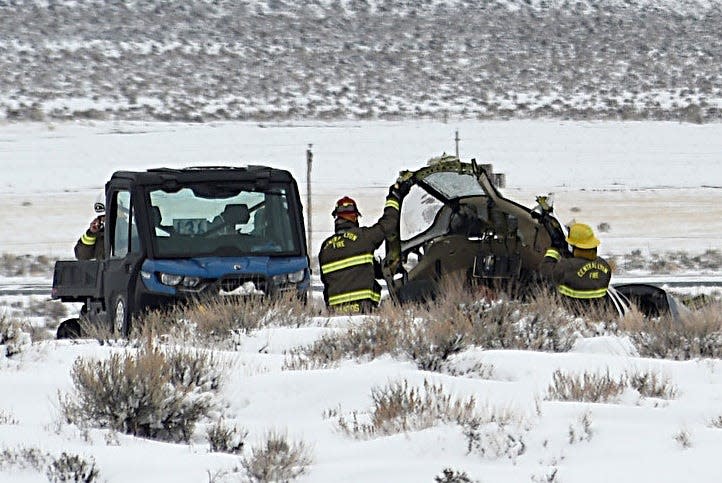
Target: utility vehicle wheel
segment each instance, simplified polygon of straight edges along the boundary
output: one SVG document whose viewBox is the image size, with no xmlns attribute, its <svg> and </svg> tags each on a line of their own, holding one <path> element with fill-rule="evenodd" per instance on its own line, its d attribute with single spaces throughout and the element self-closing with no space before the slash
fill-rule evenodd
<svg viewBox="0 0 722 483">
<path fill-rule="evenodd" d="M 73 318 L 63 321 L 58 327 L 56 333 L 56 339 L 73 339 L 81 337 L 82 332 L 80 322 L 78 318 Z"/>
<path fill-rule="evenodd" d="M 113 333 L 121 337 L 127 337 L 130 329 L 130 317 L 126 298 L 122 295 L 118 295 L 114 299 L 111 309 L 110 315 Z"/>
</svg>

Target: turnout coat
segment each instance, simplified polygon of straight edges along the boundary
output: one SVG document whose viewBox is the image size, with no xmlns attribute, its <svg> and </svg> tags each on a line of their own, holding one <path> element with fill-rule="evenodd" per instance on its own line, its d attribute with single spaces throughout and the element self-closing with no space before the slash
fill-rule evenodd
<svg viewBox="0 0 722 483">
<path fill-rule="evenodd" d="M 336 219 L 336 233 L 323 241 L 319 254 L 319 261 L 322 281 L 324 285 L 324 300 L 329 308 L 352 313 L 365 311 L 378 305 L 381 295 L 381 288 L 376 280 L 378 268 L 374 259 L 374 252 L 383 242 L 388 237 L 398 229 L 400 204 L 399 198 L 390 193 L 386 200 L 383 215 L 375 224 L 369 227 L 360 227 L 355 223 L 342 219 Z"/>
</svg>

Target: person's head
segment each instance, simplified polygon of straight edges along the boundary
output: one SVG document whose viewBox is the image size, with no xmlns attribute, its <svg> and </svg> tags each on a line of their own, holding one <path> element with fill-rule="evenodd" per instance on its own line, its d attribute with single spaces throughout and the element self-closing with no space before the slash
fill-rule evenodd
<svg viewBox="0 0 722 483">
<path fill-rule="evenodd" d="M 356 203 L 353 199 L 347 196 L 345 196 L 338 200 L 332 213 L 332 214 L 337 222 L 343 220 L 351 222 L 358 225 L 358 217 L 362 216 L 358 209 Z"/>
<path fill-rule="evenodd" d="M 104 222 L 106 213 L 105 204 L 105 192 L 102 192 L 97 195 L 93 207 L 95 216 L 100 222 Z"/>
<path fill-rule="evenodd" d="M 94 204 L 94 211 L 96 216 L 105 216 L 105 192 L 100 192 L 96 197 Z"/>
<path fill-rule="evenodd" d="M 567 243 L 572 246 L 575 250 L 579 250 L 596 253 L 596 250 L 600 243 L 599 239 L 595 237 L 593 230 L 589 225 L 575 222 L 569 228 L 569 234 L 566 238 Z"/>
</svg>

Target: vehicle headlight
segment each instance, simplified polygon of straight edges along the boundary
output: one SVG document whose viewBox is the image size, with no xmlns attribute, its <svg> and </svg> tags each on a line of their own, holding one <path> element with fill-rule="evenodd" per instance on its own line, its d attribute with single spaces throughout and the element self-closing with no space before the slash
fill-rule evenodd
<svg viewBox="0 0 722 483">
<path fill-rule="evenodd" d="M 183 279 L 183 276 L 179 275 L 164 273 L 160 273 L 160 280 L 163 284 L 171 286 L 175 286 L 181 283 Z"/>
<path fill-rule="evenodd" d="M 294 272 L 288 274 L 288 281 L 292 283 L 298 283 L 303 281 L 305 277 L 305 269 L 303 269 L 298 271 Z"/>
<path fill-rule="evenodd" d="M 187 288 L 192 288 L 196 286 L 200 283 L 200 279 L 199 277 L 191 276 L 185 276 L 183 279 L 183 286 Z"/>
<path fill-rule="evenodd" d="M 298 283 L 304 280 L 305 276 L 305 269 L 303 269 L 298 271 L 286 274 L 282 274 L 274 275 L 272 278 L 273 283 L 277 285 L 287 283 Z"/>
</svg>

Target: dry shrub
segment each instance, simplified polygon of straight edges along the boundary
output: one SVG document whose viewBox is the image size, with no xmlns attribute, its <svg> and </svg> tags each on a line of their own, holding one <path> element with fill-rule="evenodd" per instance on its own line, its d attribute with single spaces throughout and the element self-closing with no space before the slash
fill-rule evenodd
<svg viewBox="0 0 722 483">
<path fill-rule="evenodd" d="M 591 413 L 589 411 L 585 411 L 575 422 L 569 426 L 568 435 L 569 444 L 574 444 L 578 442 L 591 441 L 593 434 L 591 417 Z"/>
<path fill-rule="evenodd" d="M 30 333 L 31 328 L 29 324 L 14 319 L 10 319 L 3 315 L 0 319 L 0 356 L 12 357 L 24 351 L 31 346 L 32 342 Z"/>
<path fill-rule="evenodd" d="M 677 397 L 678 393 L 677 387 L 672 384 L 668 378 L 655 372 L 642 372 L 628 373 L 626 375 L 629 386 L 635 390 L 643 397 L 665 399 L 673 399 Z"/>
<path fill-rule="evenodd" d="M 52 277 L 54 266 L 56 259 L 41 255 L 37 256 L 33 255 L 18 255 L 3 253 L 0 259 L 0 275 L 9 277 L 28 276 L 42 276 Z"/>
<path fill-rule="evenodd" d="M 608 371 L 602 374 L 585 372 L 581 375 L 567 374 L 557 369 L 553 375 L 553 380 L 547 391 L 547 400 L 591 402 L 606 402 L 615 401 L 623 393 L 627 386 L 624 376 L 617 379 L 612 378 Z"/>
<path fill-rule="evenodd" d="M 86 459 L 78 455 L 64 452 L 58 457 L 37 448 L 22 448 L 17 450 L 5 449 L 0 453 L 0 469 L 13 468 L 24 470 L 33 470 L 40 473 L 44 473 L 50 483 L 70 482 L 89 483 L 99 481 L 100 473 L 96 466 L 94 458 Z"/>
<path fill-rule="evenodd" d="M 677 388 L 670 383 L 669 379 L 653 372 L 627 372 L 614 379 L 608 370 L 604 373 L 593 373 L 585 371 L 582 375 L 563 373 L 560 369 L 553 373 L 553 380 L 547 391 L 547 400 L 594 402 L 614 402 L 628 388 L 634 389 L 642 397 L 651 397 L 665 399 L 674 399 L 677 395 Z"/>
<path fill-rule="evenodd" d="M 66 306 L 61 301 L 44 299 L 44 300 L 31 299 L 25 311 L 29 316 L 43 317 L 52 321 L 56 321 L 67 316 L 68 311 Z"/>
<path fill-rule="evenodd" d="M 358 438 L 368 438 L 424 429 L 435 425 L 441 422 L 463 424 L 474 419 L 475 399 L 459 400 L 444 392 L 442 384 L 434 385 L 425 380 L 422 387 L 409 387 L 407 380 L 372 389 L 371 394 L 373 405 L 368 422 L 359 422 L 358 413 L 354 412 L 351 423 L 341 415 L 336 424 L 345 434 Z"/>
<path fill-rule="evenodd" d="M 250 296 L 244 297 L 217 297 L 191 301 L 187 304 L 174 306 L 168 309 L 145 314 L 134 325 L 135 335 L 148 334 L 154 337 L 163 334 L 177 340 L 183 340 L 206 346 L 211 345 L 232 348 L 236 344 L 239 335 L 248 333 L 259 328 L 273 325 L 284 326 L 302 326 L 309 316 L 308 307 L 294 294 L 288 293 L 273 297 Z"/>
<path fill-rule="evenodd" d="M 677 320 L 668 315 L 657 318 L 624 318 L 620 325 L 630 336 L 641 356 L 645 357 L 664 358 L 678 360 L 684 360 L 703 357 L 718 358 L 722 357 L 722 302 L 716 302 L 690 313 Z"/>
<path fill-rule="evenodd" d="M 0 425 L 15 425 L 19 424 L 19 422 L 16 418 L 11 412 L 3 410 L 0 410 Z"/>
<path fill-rule="evenodd" d="M 444 468 L 441 473 L 434 478 L 434 483 L 475 483 L 476 480 L 471 479 L 466 472 L 453 470 L 452 468 Z"/>
<path fill-rule="evenodd" d="M 295 370 L 313 368 L 323 368 L 331 366 L 338 361 L 344 358 L 359 358 L 367 356 L 373 359 L 384 354 L 400 354 L 399 339 L 399 334 L 409 330 L 404 326 L 410 322 L 405 318 L 400 320 L 386 319 L 378 319 L 374 317 L 368 317 L 359 325 L 350 327 L 343 332 L 327 334 L 308 346 L 298 348 L 291 351 L 284 365 L 285 369 Z"/>
<path fill-rule="evenodd" d="M 472 346 L 493 349 L 527 349 L 560 352 L 569 350 L 581 333 L 595 333 L 585 321 L 560 308 L 553 296 L 543 295 L 524 301 L 509 299 L 510 295 L 503 293 L 495 295 L 488 291 L 476 292 L 453 285 L 440 298 L 428 304 L 398 306 L 391 304 L 380 310 L 378 317 L 369 317 L 360 324 L 338 332 L 326 335 L 311 345 L 293 350 L 285 365 L 286 369 L 315 368 L 327 367 L 344 358 L 378 357 L 383 354 L 402 355 L 414 360 L 420 369 L 436 371 L 448 370 L 448 357 Z M 607 313 L 596 314 L 598 320 L 609 321 L 614 319 Z"/>
<path fill-rule="evenodd" d="M 241 454 L 245 443 L 245 439 L 248 433 L 245 429 L 240 428 L 235 425 L 232 426 L 225 423 L 224 419 L 220 419 L 208 428 L 206 433 L 210 446 L 211 452 L 220 452 L 232 454 Z"/>
<path fill-rule="evenodd" d="M 91 483 L 99 479 L 99 472 L 92 457 L 88 460 L 74 454 L 70 454 L 63 452 L 57 459 L 53 459 L 49 465 L 46 474 L 50 483 L 70 482 Z"/>
<path fill-rule="evenodd" d="M 679 444 L 682 449 L 687 449 L 693 446 L 692 441 L 691 434 L 686 429 L 682 429 L 673 435 L 673 439 Z"/>
<path fill-rule="evenodd" d="M 113 354 L 108 360 L 101 361 L 78 358 L 75 362 L 71 374 L 74 386 L 74 392 L 60 396 L 61 410 L 67 421 L 82 426 L 86 425 L 114 430 L 138 436 L 167 441 L 188 441 L 197 421 L 214 407 L 214 396 L 220 385 L 225 367 L 210 353 L 197 350 L 193 351 L 171 350 L 165 352 L 146 343 L 139 351 Z"/>
<path fill-rule="evenodd" d="M 287 436 L 274 432 L 269 432 L 261 445 L 253 448 L 250 456 L 244 459 L 242 463 L 248 477 L 252 482 L 265 483 L 290 481 L 306 473 L 312 461 L 311 453 L 303 441 L 293 443 L 289 442 Z"/>
<path fill-rule="evenodd" d="M 713 419 L 709 422 L 709 426 L 719 429 L 722 429 L 722 415 L 720 415 Z"/>
<path fill-rule="evenodd" d="M 425 429 L 441 423 L 458 425 L 466 439 L 469 453 L 477 454 L 483 457 L 496 459 L 502 457 L 515 458 L 525 451 L 521 418 L 511 412 L 488 407 L 478 410 L 474 397 L 466 399 L 457 399 L 446 393 L 441 384 L 435 385 L 425 380 L 422 387 L 409 387 L 408 382 L 404 380 L 371 390 L 373 406 L 370 412 L 361 414 L 357 411 L 352 412 L 350 421 L 342 415 L 338 417 L 336 424 L 341 431 L 354 438 L 363 439 Z M 335 410 L 331 412 L 335 415 L 339 412 Z"/>
</svg>

